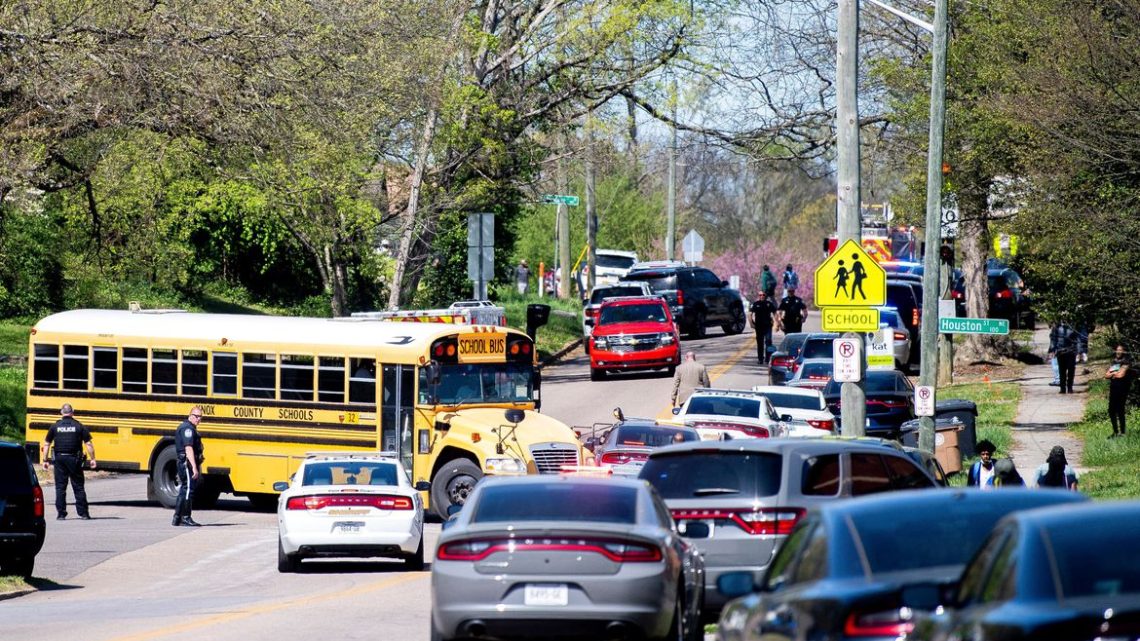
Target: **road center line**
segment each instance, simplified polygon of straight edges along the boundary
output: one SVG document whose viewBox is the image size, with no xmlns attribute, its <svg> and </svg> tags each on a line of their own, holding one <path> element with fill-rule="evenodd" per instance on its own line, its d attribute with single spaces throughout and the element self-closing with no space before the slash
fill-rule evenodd
<svg viewBox="0 0 1140 641">
<path fill-rule="evenodd" d="M 430 574 L 424 573 L 410 573 L 380 581 L 363 587 L 355 587 L 321 595 L 297 598 L 287 601 L 252 607 L 247 609 L 218 615 L 203 619 L 177 624 L 117 638 L 112 641 L 145 641 L 230 622 L 235 620 L 295 607 L 316 604 L 349 596 L 353 596 L 378 591 L 416 579 L 426 579 Z"/>
<path fill-rule="evenodd" d="M 720 377 L 726 373 L 746 354 L 754 349 L 754 344 L 749 341 L 745 341 L 741 348 L 731 355 L 726 359 L 709 370 L 710 387 Z M 656 417 L 658 420 L 669 419 L 673 418 L 672 410 L 672 406 L 667 406 Z M 744 335 L 748 335 L 746 331 Z"/>
</svg>

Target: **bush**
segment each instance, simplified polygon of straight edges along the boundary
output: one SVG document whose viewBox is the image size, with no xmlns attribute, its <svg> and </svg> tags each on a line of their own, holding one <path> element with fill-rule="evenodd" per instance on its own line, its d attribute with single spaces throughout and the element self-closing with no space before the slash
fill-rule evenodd
<svg viewBox="0 0 1140 641">
<path fill-rule="evenodd" d="M 26 416 L 26 382 L 27 368 L 21 367 L 0 365 L 0 438 L 20 442 L 24 441 L 24 428 Z"/>
</svg>

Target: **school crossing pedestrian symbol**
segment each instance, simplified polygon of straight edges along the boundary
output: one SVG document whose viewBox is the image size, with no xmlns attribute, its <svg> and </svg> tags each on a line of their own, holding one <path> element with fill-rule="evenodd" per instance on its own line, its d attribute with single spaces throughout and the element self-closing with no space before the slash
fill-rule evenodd
<svg viewBox="0 0 1140 641">
<path fill-rule="evenodd" d="M 862 249 L 858 243 L 849 239 L 827 258 L 814 272 L 814 300 L 816 307 L 822 309 L 830 307 L 878 307 L 886 304 L 886 274 L 883 268 Z"/>
</svg>

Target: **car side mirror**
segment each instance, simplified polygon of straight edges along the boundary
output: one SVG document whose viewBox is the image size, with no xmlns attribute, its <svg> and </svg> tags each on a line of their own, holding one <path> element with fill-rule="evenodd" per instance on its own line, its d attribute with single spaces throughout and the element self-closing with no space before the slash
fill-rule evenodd
<svg viewBox="0 0 1140 641">
<path fill-rule="evenodd" d="M 430 491 L 431 487 L 431 483 L 428 481 L 423 480 L 415 482 L 414 486 L 415 490 L 423 492 Z"/>
<path fill-rule="evenodd" d="M 730 572 L 723 574 L 718 578 L 716 583 L 718 592 L 730 599 L 747 595 L 756 591 L 756 586 L 751 572 L 739 571 L 737 572 Z"/>
<path fill-rule="evenodd" d="M 289 483 L 287 482 L 280 481 L 272 484 L 272 489 L 277 492 L 283 492 L 289 489 Z"/>
<path fill-rule="evenodd" d="M 784 422 L 791 422 L 793 421 L 793 417 L 789 414 L 784 414 L 780 416 L 780 420 Z"/>
<path fill-rule="evenodd" d="M 675 407 L 671 410 L 673 415 L 679 415 L 681 411 L 681 407 Z"/>
</svg>

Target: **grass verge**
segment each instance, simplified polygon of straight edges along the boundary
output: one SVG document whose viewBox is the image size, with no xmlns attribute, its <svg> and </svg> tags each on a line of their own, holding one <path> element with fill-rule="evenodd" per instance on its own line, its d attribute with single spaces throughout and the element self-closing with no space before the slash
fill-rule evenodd
<svg viewBox="0 0 1140 641">
<path fill-rule="evenodd" d="M 10 321 L 0 322 L 0 355 L 7 356 L 27 356 L 30 325 L 23 324 Z"/>
<path fill-rule="evenodd" d="M 24 441 L 24 428 L 26 412 L 26 394 L 25 389 L 27 368 L 20 366 L 8 366 L 0 365 L 0 438 L 21 443 Z"/>
<path fill-rule="evenodd" d="M 1140 423 L 1140 414 L 1135 407 L 1130 407 L 1127 419 L 1128 431 L 1124 438 L 1107 439 L 1112 433 L 1111 423 L 1107 414 L 1108 381 L 1095 379 L 1090 382 L 1084 419 L 1070 428 L 1084 442 L 1082 466 L 1092 469 L 1080 477 L 1080 490 L 1094 499 L 1120 499 L 1140 497 L 1140 438 L 1137 433 Z"/>
<path fill-rule="evenodd" d="M 962 399 L 972 401 L 977 404 L 978 414 L 976 425 L 977 441 L 987 439 L 994 443 L 999 457 L 1007 455 L 1013 444 L 1012 425 L 1014 421 L 1021 396 L 1021 391 L 1019 383 L 980 383 L 953 385 L 942 389 L 939 394 L 942 400 L 951 399 Z M 973 457 L 963 461 L 963 472 L 950 477 L 951 486 L 964 486 L 966 482 L 966 472 L 978 457 Z"/>
<path fill-rule="evenodd" d="M 21 591 L 33 588 L 24 578 L 18 576 L 0 575 L 0 597 L 8 593 Z"/>
<path fill-rule="evenodd" d="M 496 302 L 506 309 L 508 325 L 525 331 L 527 305 L 533 303 L 547 304 L 552 308 L 548 323 L 537 330 L 536 341 L 540 361 L 561 349 L 568 343 L 581 337 L 581 318 L 582 308 L 578 300 L 566 300 L 532 297 L 523 298 L 516 294 L 512 297 L 505 297 Z"/>
</svg>

